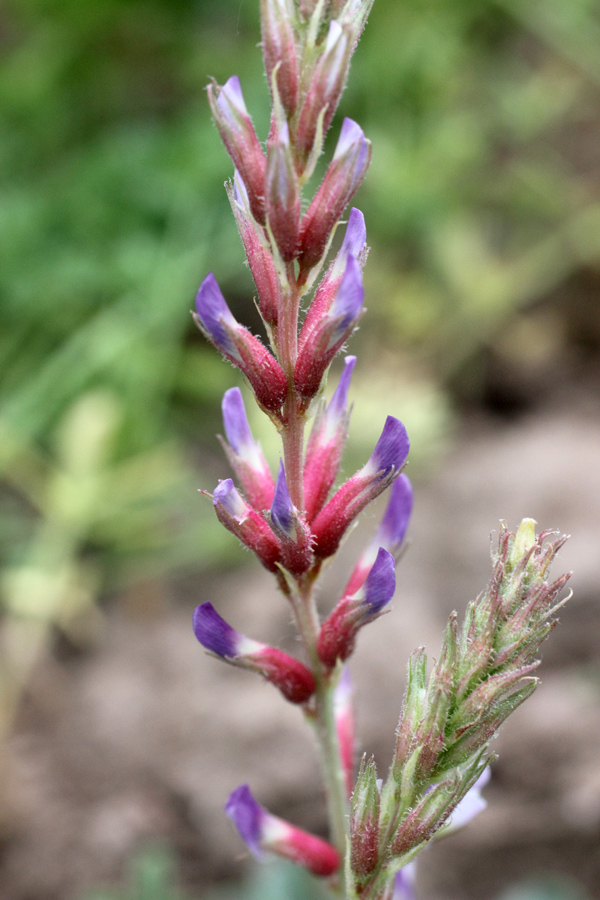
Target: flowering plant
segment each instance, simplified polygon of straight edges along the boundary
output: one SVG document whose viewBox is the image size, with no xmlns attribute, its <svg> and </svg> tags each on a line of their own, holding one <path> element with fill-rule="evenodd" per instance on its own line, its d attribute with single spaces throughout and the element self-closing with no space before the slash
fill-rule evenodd
<svg viewBox="0 0 600 900">
<path fill-rule="evenodd" d="M 196 296 L 195 322 L 222 355 L 243 373 L 257 403 L 280 433 L 283 456 L 275 478 L 250 428 L 239 388 L 228 390 L 223 398 L 224 448 L 239 487 L 228 477 L 210 494 L 217 518 L 269 569 L 290 606 L 303 649 L 303 661 L 234 630 L 207 601 L 194 611 L 194 632 L 202 645 L 219 658 L 262 675 L 290 702 L 299 705 L 314 731 L 320 753 L 330 825 L 328 841 L 310 834 L 267 812 L 244 784 L 231 794 L 225 809 L 253 854 L 279 853 L 327 880 L 333 896 L 377 900 L 412 896 L 412 860 L 435 835 L 465 821 L 483 806 L 479 791 L 489 773 L 490 742 L 506 717 L 534 691 L 538 648 L 554 625 L 559 595 L 569 576 L 546 582 L 549 564 L 565 538 L 547 541 L 552 531 L 536 536 L 534 520 L 525 518 L 514 534 L 503 525 L 493 554 L 493 575 L 487 590 L 469 606 L 461 629 L 455 613 L 449 619 L 439 657 L 428 675 L 425 651 L 417 650 L 409 660 L 407 682 L 388 779 L 379 780 L 374 760 L 364 757 L 356 777 L 351 696 L 344 664 L 354 651 L 359 631 L 382 614 L 395 594 L 395 564 L 405 537 L 412 506 L 412 488 L 404 472 L 410 443 L 403 423 L 389 415 L 370 458 L 358 472 L 334 489 L 351 416 L 348 395 L 356 357 L 346 356 L 340 380 L 329 403 L 323 399 L 330 363 L 346 344 L 364 312 L 362 273 L 368 254 L 364 216 L 352 207 L 340 248 L 327 266 L 328 251 L 343 213 L 366 173 L 372 148 L 358 123 L 344 119 L 334 154 L 320 185 L 305 211 L 302 193 L 314 169 L 345 84 L 352 54 L 364 27 L 373 0 L 261 0 L 263 57 L 272 99 L 271 125 L 265 152 L 254 130 L 237 76 L 207 89 L 214 120 L 236 170 L 227 191 L 255 285 L 269 346 L 234 319 L 213 274 L 206 275 Z M 379 529 L 356 563 L 339 601 L 323 620 L 317 608 L 314 591 L 325 562 L 333 556 L 363 509 L 386 490 L 390 498 Z M 312 418 L 312 428 L 305 442 L 305 425 Z"/>
</svg>

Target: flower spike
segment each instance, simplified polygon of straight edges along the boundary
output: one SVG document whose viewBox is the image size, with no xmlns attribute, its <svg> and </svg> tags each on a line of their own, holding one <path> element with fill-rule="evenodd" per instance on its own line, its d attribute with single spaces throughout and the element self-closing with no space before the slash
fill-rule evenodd
<svg viewBox="0 0 600 900">
<path fill-rule="evenodd" d="M 305 704 L 315 691 L 315 678 L 308 668 L 296 659 L 277 649 L 245 637 L 230 626 L 216 611 L 210 602 L 205 602 L 196 608 L 193 617 L 193 625 L 196 638 L 205 648 L 231 664 L 255 671 L 277 687 L 288 701 L 297 704 Z"/>
<path fill-rule="evenodd" d="M 337 850 L 329 843 L 271 814 L 255 800 L 246 783 L 233 791 L 226 805 L 226 812 L 236 826 L 241 836 L 253 854 L 260 859 L 263 855 L 263 851 L 268 851 L 286 858 L 305 868 L 317 876 L 327 877 L 335 873 L 341 865 L 341 859 Z"/>
</svg>

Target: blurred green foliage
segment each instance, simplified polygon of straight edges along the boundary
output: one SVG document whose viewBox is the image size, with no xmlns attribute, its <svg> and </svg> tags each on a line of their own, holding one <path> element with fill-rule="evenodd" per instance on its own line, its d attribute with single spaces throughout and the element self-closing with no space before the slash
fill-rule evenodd
<svg viewBox="0 0 600 900">
<path fill-rule="evenodd" d="M 78 619 L 69 596 L 94 598 L 102 591 L 173 566 L 216 560 L 232 544 L 212 529 L 210 510 L 198 497 L 198 445 L 208 446 L 206 487 L 224 470 L 210 465 L 222 391 L 240 380 L 197 335 L 188 317 L 196 285 L 212 267 L 237 315 L 251 325 L 251 283 L 222 185 L 232 171 L 210 120 L 203 88 L 209 78 L 239 74 L 260 135 L 266 137 L 269 104 L 260 61 L 258 0 L 7 0 L 0 14 L 0 248 L 0 474 L 5 512 L 1 527 L 4 606 L 15 615 L 64 628 Z M 600 7 L 588 0 L 376 0 L 329 143 L 334 145 L 342 114 L 358 119 L 374 144 L 373 166 L 357 201 L 365 211 L 373 250 L 367 272 L 369 316 L 356 340 L 362 355 L 356 379 L 357 396 L 373 392 L 393 402 L 415 436 L 415 459 L 441 444 L 451 419 L 444 389 L 489 343 L 504 346 L 529 309 L 581 267 L 597 268 L 600 254 L 600 160 L 591 134 L 598 121 Z M 372 405 L 356 403 L 354 431 L 369 445 L 379 432 Z M 562 326 L 551 321 L 541 353 L 554 354 Z M 524 355 L 533 353 L 536 336 L 525 328 Z M 75 594 L 56 585 L 78 585 Z"/>
</svg>

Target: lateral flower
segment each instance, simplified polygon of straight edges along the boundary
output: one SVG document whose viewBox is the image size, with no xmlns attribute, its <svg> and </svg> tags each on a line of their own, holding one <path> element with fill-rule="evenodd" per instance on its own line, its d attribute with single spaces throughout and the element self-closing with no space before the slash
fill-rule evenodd
<svg viewBox="0 0 600 900">
<path fill-rule="evenodd" d="M 379 547 L 385 547 L 397 560 L 404 541 L 412 510 L 413 502 L 413 490 L 408 478 L 403 472 L 394 482 L 391 487 L 389 501 L 381 523 L 375 536 L 360 557 L 345 588 L 345 594 L 351 594 L 357 591 L 363 583 L 375 560 Z"/>
<path fill-rule="evenodd" d="M 269 571 L 278 572 L 278 564 L 281 560 L 282 552 L 282 545 L 263 516 L 247 504 L 236 489 L 231 479 L 226 479 L 217 486 L 212 496 L 214 508 L 219 521 L 230 531 L 237 536 L 242 543 L 255 553 L 259 560 Z"/>
<path fill-rule="evenodd" d="M 225 392 L 222 403 L 223 420 L 227 442 L 221 442 L 231 465 L 235 472 L 251 506 L 259 512 L 269 508 L 273 499 L 274 489 L 274 480 L 259 443 L 253 437 L 247 418 L 241 391 L 236 387 Z"/>
<path fill-rule="evenodd" d="M 351 46 L 347 31 L 334 19 L 330 24 L 324 50 L 316 66 L 306 98 L 303 103 L 295 135 L 295 145 L 298 151 L 297 170 L 300 175 L 318 137 L 319 121 L 321 117 L 321 141 L 329 128 L 346 80 L 351 51 Z"/>
<path fill-rule="evenodd" d="M 312 561 L 311 544 L 311 533 L 303 518 L 293 504 L 288 490 L 284 466 L 281 462 L 271 507 L 271 521 L 282 541 L 282 565 L 294 575 L 300 575 L 307 571 Z"/>
<path fill-rule="evenodd" d="M 346 206 L 360 185 L 368 167 L 371 155 L 371 145 L 358 124 L 347 117 L 343 123 L 339 139 L 333 159 L 315 196 L 301 222 L 299 244 L 299 260 L 301 272 L 306 273 L 319 262 L 327 247 L 333 227 L 337 222 Z"/>
<path fill-rule="evenodd" d="M 315 518 L 311 527 L 314 540 L 313 551 L 318 558 L 326 558 L 335 553 L 345 532 L 352 522 L 364 508 L 390 485 L 405 464 L 409 448 L 409 439 L 403 424 L 396 418 L 388 416 L 379 440 L 370 458 L 363 468 L 342 485 Z"/>
<path fill-rule="evenodd" d="M 197 640 L 208 650 L 231 664 L 254 671 L 276 686 L 287 700 L 296 704 L 305 704 L 315 691 L 315 680 L 309 669 L 298 660 L 279 650 L 246 637 L 235 630 L 218 614 L 210 602 L 205 602 L 196 608 L 193 617 L 193 628 Z"/>
<path fill-rule="evenodd" d="M 289 262 L 295 258 L 298 240 L 300 217 L 300 198 L 297 180 L 293 167 L 291 155 L 288 124 L 283 122 L 269 141 L 268 148 L 266 174 L 266 206 L 268 223 L 275 240 L 283 262 Z"/>
<path fill-rule="evenodd" d="M 222 88 L 215 82 L 208 86 L 208 97 L 215 122 L 227 151 L 240 174 L 248 191 L 249 201 L 253 216 L 259 224 L 264 225 L 266 220 L 265 212 L 264 189 L 266 159 L 246 108 L 238 76 L 232 76 Z"/>
<path fill-rule="evenodd" d="M 317 876 L 327 877 L 335 873 L 341 865 L 341 859 L 337 850 L 329 843 L 271 814 L 255 800 L 248 785 L 244 784 L 232 793 L 226 805 L 226 812 L 233 822 L 250 850 L 257 858 L 261 859 L 265 850 L 286 858 L 305 868 Z"/>
<path fill-rule="evenodd" d="M 258 293 L 259 310 L 264 322 L 272 329 L 278 325 L 280 288 L 272 256 L 265 242 L 262 227 L 257 224 L 250 211 L 247 191 L 239 174 L 236 169 L 233 182 L 226 185 L 227 193 L 247 259 Z"/>
<path fill-rule="evenodd" d="M 361 315 L 364 296 L 364 290 L 360 265 L 354 256 L 348 256 L 344 273 L 332 304 L 308 335 L 300 335 L 298 356 L 294 372 L 294 382 L 296 389 L 304 402 L 310 401 L 319 391 L 324 374 L 334 357 L 354 329 Z"/>
<path fill-rule="evenodd" d="M 260 405 L 269 412 L 278 414 L 287 393 L 287 381 L 279 364 L 264 345 L 235 319 L 228 306 L 213 274 L 209 273 L 201 284 L 196 297 L 196 313 L 193 318 L 201 331 L 230 362 L 241 370 L 247 379 Z"/>
<path fill-rule="evenodd" d="M 303 474 L 305 511 L 308 522 L 312 521 L 325 503 L 338 471 L 341 456 L 347 437 L 350 414 L 347 401 L 347 395 L 351 377 L 356 361 L 356 356 L 346 356 L 344 363 L 344 368 L 337 387 L 329 405 L 321 404 L 314 422 L 307 445 Z"/>
<path fill-rule="evenodd" d="M 374 564 L 362 588 L 353 596 L 344 596 L 321 626 L 317 646 L 319 657 L 324 664 L 330 668 L 335 666 L 338 659 L 345 661 L 353 652 L 358 632 L 362 627 L 380 616 L 384 608 L 392 599 L 395 588 L 395 561 L 389 552 L 381 548 Z"/>
</svg>

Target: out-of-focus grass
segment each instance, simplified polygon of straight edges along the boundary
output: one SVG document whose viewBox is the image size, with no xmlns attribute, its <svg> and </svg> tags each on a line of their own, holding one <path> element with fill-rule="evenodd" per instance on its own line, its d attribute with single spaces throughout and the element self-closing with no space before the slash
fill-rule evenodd
<svg viewBox="0 0 600 900">
<path fill-rule="evenodd" d="M 0 16 L 0 193 L 0 474 L 5 510 L 1 526 L 3 676 L 10 710 L 36 648 L 57 628 L 82 639 L 98 623 L 97 596 L 129 580 L 178 566 L 218 559 L 229 545 L 197 496 L 197 444 L 214 444 L 220 394 L 238 378 L 196 334 L 188 317 L 195 289 L 206 271 L 213 268 L 237 315 L 248 323 L 252 288 L 221 184 L 232 172 L 209 116 L 203 88 L 210 75 L 221 83 L 235 71 L 240 77 L 261 138 L 267 137 L 268 101 L 258 50 L 258 3 L 219 0 L 8 0 Z M 452 420 L 445 389 L 487 345 L 500 344 L 520 316 L 579 268 L 597 269 L 600 255 L 600 162 L 589 135 L 598 123 L 600 11 L 590 0 L 401 0 L 377 0 L 329 141 L 335 143 L 341 114 L 358 119 L 374 144 L 373 166 L 357 201 L 365 211 L 373 250 L 366 272 L 369 314 L 358 338 L 363 372 L 374 369 L 370 384 L 357 368 L 356 387 L 409 410 L 416 451 L 441 444 Z M 377 404 L 356 404 L 354 429 L 366 437 L 356 455 L 366 454 L 381 425 L 371 414 Z M 536 330 L 531 328 L 522 353 L 553 352 L 561 332 L 553 323 L 539 349 Z"/>
</svg>

